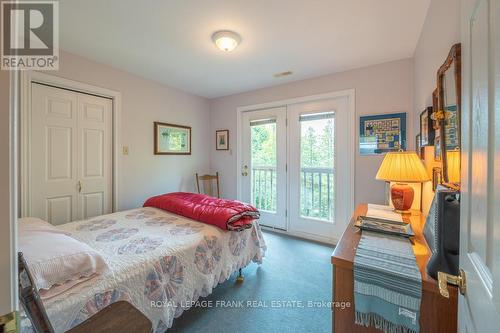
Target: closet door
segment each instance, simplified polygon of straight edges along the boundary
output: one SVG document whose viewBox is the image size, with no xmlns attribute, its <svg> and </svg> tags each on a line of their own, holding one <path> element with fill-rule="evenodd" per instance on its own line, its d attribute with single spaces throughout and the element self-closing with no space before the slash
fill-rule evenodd
<svg viewBox="0 0 500 333">
<path fill-rule="evenodd" d="M 30 176 L 28 215 L 41 218 L 57 225 L 80 219 L 85 219 L 112 212 L 112 100 L 39 84 L 32 83 L 32 96 L 29 146 L 30 152 L 29 172 Z"/>
<path fill-rule="evenodd" d="M 77 105 L 78 93 L 33 83 L 32 88 L 32 99 L 30 145 L 30 191 L 29 195 L 30 209 L 29 216 L 38 217 L 54 224 L 60 224 L 77 219 L 78 200 L 77 181 L 77 128 L 78 118 Z"/>
<path fill-rule="evenodd" d="M 112 212 L 112 202 L 111 198 L 112 188 L 111 179 L 112 181 L 112 159 L 111 144 L 112 140 L 111 131 L 111 122 L 112 100 L 85 94 L 78 94 L 78 155 L 77 160 L 78 166 L 77 170 L 78 210 L 78 219 L 85 219 L 100 215 L 106 214 Z"/>
</svg>

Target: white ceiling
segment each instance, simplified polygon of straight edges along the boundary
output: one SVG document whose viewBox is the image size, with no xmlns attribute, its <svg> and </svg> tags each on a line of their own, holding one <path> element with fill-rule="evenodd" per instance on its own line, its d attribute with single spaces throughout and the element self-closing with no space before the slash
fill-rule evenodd
<svg viewBox="0 0 500 333">
<path fill-rule="evenodd" d="M 166 1 L 142 0 L 60 0 L 60 41 L 62 49 L 204 97 L 212 98 L 336 72 L 404 58 L 412 57 L 431 0 L 170 0 Z M 233 53 L 224 53 L 216 48 L 211 40 L 211 33 L 221 29 L 234 30 L 242 36 L 242 43 Z M 289 70 L 295 73 L 289 77 L 274 78 L 272 74 Z"/>
</svg>

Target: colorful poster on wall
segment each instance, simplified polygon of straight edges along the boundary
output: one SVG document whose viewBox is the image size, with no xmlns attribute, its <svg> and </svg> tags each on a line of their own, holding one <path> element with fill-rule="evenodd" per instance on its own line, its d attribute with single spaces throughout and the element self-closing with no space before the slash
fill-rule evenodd
<svg viewBox="0 0 500 333">
<path fill-rule="evenodd" d="M 445 129 L 444 129 L 446 141 L 446 146 L 447 150 L 453 150 L 459 147 L 458 137 L 457 132 L 457 105 L 451 105 L 445 107 L 446 114 Z"/>
<path fill-rule="evenodd" d="M 361 155 L 381 154 L 401 150 L 406 150 L 406 113 L 397 113 L 393 114 L 386 114 L 360 117 L 360 126 L 359 149 Z"/>
</svg>

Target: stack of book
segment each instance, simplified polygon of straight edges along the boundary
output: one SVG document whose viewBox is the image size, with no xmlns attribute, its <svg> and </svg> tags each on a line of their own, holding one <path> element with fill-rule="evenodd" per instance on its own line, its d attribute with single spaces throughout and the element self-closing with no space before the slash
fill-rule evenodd
<svg viewBox="0 0 500 333">
<path fill-rule="evenodd" d="M 394 212 L 393 208 L 387 206 L 368 204 L 368 209 L 366 215 L 359 217 L 355 224 L 358 227 L 363 230 L 371 231 L 408 237 L 415 236 L 410 224 L 403 221 L 401 214 Z"/>
</svg>

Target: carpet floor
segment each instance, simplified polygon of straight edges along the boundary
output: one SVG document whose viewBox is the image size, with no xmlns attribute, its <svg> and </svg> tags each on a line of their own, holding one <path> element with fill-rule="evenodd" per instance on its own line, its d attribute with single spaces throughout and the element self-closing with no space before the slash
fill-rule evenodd
<svg viewBox="0 0 500 333">
<path fill-rule="evenodd" d="M 331 332 L 331 310 L 328 303 L 331 299 L 332 279 L 330 257 L 334 247 L 264 231 L 267 248 L 266 256 L 261 267 L 254 263 L 243 269 L 245 280 L 243 284 L 236 284 L 236 273 L 227 281 L 219 285 L 212 294 L 201 300 L 212 302 L 210 307 L 193 307 L 174 320 L 173 327 L 166 332 L 177 332 L 257 332 L 261 333 L 274 332 Z"/>
</svg>

